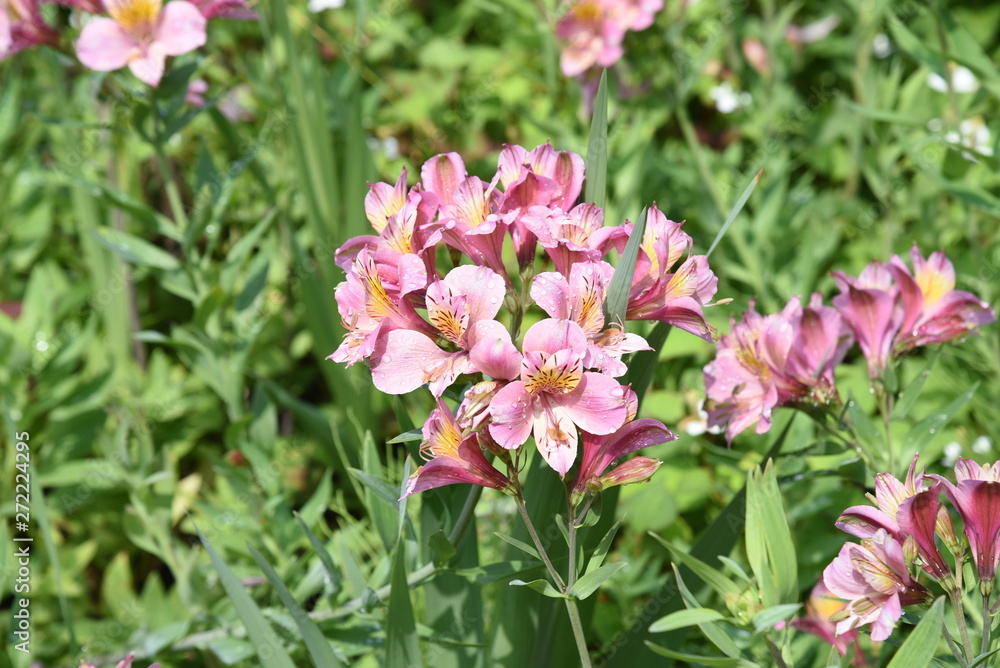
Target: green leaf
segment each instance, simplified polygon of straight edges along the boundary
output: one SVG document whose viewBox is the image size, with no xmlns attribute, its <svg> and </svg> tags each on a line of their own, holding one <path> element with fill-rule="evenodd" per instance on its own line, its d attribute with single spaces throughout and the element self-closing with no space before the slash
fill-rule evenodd
<svg viewBox="0 0 1000 668">
<path fill-rule="evenodd" d="M 397 541 L 393 560 L 386 635 L 386 668 L 415 668 L 423 665 L 407 579 L 404 549 L 404 540 Z"/>
<path fill-rule="evenodd" d="M 423 438 L 422 428 L 416 428 L 400 434 L 385 442 L 389 444 L 406 443 L 416 441 L 421 441 Z"/>
<path fill-rule="evenodd" d="M 269 562 L 248 541 L 246 545 L 251 555 L 272 585 L 297 626 L 300 634 L 313 661 L 315 666 L 330 666 L 335 667 L 343 665 L 333 653 L 329 644 L 316 624 L 294 598 Z"/>
<path fill-rule="evenodd" d="M 456 553 L 456 549 L 449 539 L 444 530 L 440 529 L 431 534 L 428 540 L 428 546 L 433 554 L 433 558 L 434 564 L 440 567 L 444 565 L 453 558 Z"/>
<path fill-rule="evenodd" d="M 802 605 L 797 603 L 783 604 L 765 608 L 754 615 L 753 622 L 755 633 L 759 633 L 771 630 L 773 630 L 774 625 L 791 617 Z"/>
<path fill-rule="evenodd" d="M 747 556 L 753 572 L 761 586 L 764 605 L 769 608 L 795 599 L 797 591 L 797 566 L 794 544 L 790 534 L 774 469 L 773 460 L 768 459 L 764 472 L 758 467 L 748 473 L 745 537 Z"/>
<path fill-rule="evenodd" d="M 690 608 L 671 613 L 655 621 L 649 628 L 650 633 L 659 633 L 701 624 L 704 623 L 725 620 L 725 616 L 716 610 L 705 608 Z"/>
<path fill-rule="evenodd" d="M 301 517 L 297 512 L 292 512 L 304 532 L 317 555 L 326 573 L 331 587 L 331 592 L 335 597 L 342 587 L 342 576 L 336 567 L 330 554 L 326 547 L 320 540 L 308 527 Z"/>
<path fill-rule="evenodd" d="M 863 410 L 855 399 L 853 393 L 849 393 L 847 405 L 847 413 L 852 429 L 858 440 L 858 445 L 869 453 L 875 452 L 879 453 L 884 452 L 885 447 L 883 434 L 877 427 L 869 415 Z"/>
<path fill-rule="evenodd" d="M 510 561 L 499 562 L 482 566 L 460 569 L 456 569 L 449 571 L 455 574 L 481 585 L 487 584 L 519 574 L 530 572 L 543 566 L 542 562 L 521 560 L 514 560 Z"/>
<path fill-rule="evenodd" d="M 978 388 L 980 382 L 976 381 L 969 390 L 947 405 L 913 426 L 904 439 L 904 444 L 903 448 L 904 460 L 909 457 L 911 453 L 920 452 L 934 437 L 972 397 Z"/>
<path fill-rule="evenodd" d="M 601 566 L 612 545 L 615 536 L 625 517 L 622 517 L 611 527 L 601 540 L 588 562 L 585 572 L 589 572 Z"/>
<path fill-rule="evenodd" d="M 674 651 L 655 644 L 647 640 L 644 644 L 654 652 L 662 656 L 687 662 L 689 664 L 708 666 L 714 668 L 759 668 L 758 664 L 739 658 L 707 657 Z"/>
<path fill-rule="evenodd" d="M 538 579 L 531 581 L 524 581 L 519 579 L 515 579 L 507 583 L 511 586 L 525 586 L 542 594 L 548 597 L 555 598 L 566 598 L 568 597 L 554 587 L 547 579 Z"/>
<path fill-rule="evenodd" d="M 528 555 L 540 560 L 540 556 L 537 550 L 532 546 L 524 542 L 499 532 L 493 532 L 496 536 L 505 542 L 515 547 L 528 554 Z"/>
<path fill-rule="evenodd" d="M 585 599 L 592 595 L 605 581 L 609 579 L 619 570 L 628 564 L 624 562 L 617 562 L 610 564 L 604 565 L 592 570 L 590 570 L 577 580 L 570 589 L 569 595 L 581 600 Z"/>
<path fill-rule="evenodd" d="M 735 219 L 742 209 L 754 190 L 762 175 L 763 170 L 762 168 L 750 182 L 730 212 L 726 220 L 713 241 L 705 256 L 709 257 L 722 239 Z"/>
<path fill-rule="evenodd" d="M 607 71 L 603 70 L 595 100 L 586 156 L 586 168 L 585 201 L 595 204 L 599 207 L 604 208 L 607 200 L 608 117 Z"/>
<path fill-rule="evenodd" d="M 1000 647 L 991 651 L 989 651 L 976 657 L 968 664 L 967 668 L 974 668 L 985 665 L 987 659 L 1000 653 Z"/>
<path fill-rule="evenodd" d="M 926 668 L 931 662 L 941 636 L 941 630 L 944 617 L 944 597 L 937 599 L 931 608 L 917 625 L 889 663 L 886 668 Z"/>
<path fill-rule="evenodd" d="M 624 323 L 628 305 L 628 300 L 637 260 L 646 224 L 647 210 L 644 208 L 633 228 L 628 242 L 620 258 L 607 290 L 604 306 L 605 326 Z"/>
<path fill-rule="evenodd" d="M 742 590 L 739 586 L 719 570 L 705 563 L 691 554 L 687 550 L 668 541 L 650 531 L 649 535 L 666 547 L 675 559 L 688 568 L 725 600 L 727 596 L 740 594 Z"/>
<path fill-rule="evenodd" d="M 741 653 L 729 633 L 715 622 L 702 622 L 698 626 L 708 639 L 721 651 L 727 656 L 733 658 L 739 658 Z M 688 588 L 676 564 L 672 565 L 678 588 L 685 606 L 690 609 L 701 608 L 701 604 Z"/>
<path fill-rule="evenodd" d="M 263 615 L 256 604 L 201 531 L 196 527 L 199 537 L 219 575 L 220 580 L 236 611 L 246 627 L 247 635 L 253 644 L 260 660 L 268 665 L 277 668 L 295 668 L 280 639 Z"/>
<path fill-rule="evenodd" d="M 628 366 L 628 370 L 624 384 L 630 385 L 637 395 L 639 407 L 641 406 L 644 396 L 652 381 L 660 353 L 673 327 L 667 322 L 658 322 L 649 335 L 645 338 L 652 350 L 643 350 L 634 354 Z"/>
<path fill-rule="evenodd" d="M 908 385 L 901 393 L 893 407 L 892 414 L 893 419 L 902 419 L 906 417 L 918 398 L 927 380 L 931 374 L 935 366 L 940 355 L 941 347 L 938 347 L 926 365 Z"/>
<path fill-rule="evenodd" d="M 100 227 L 93 232 L 98 242 L 130 263 L 143 266 L 149 266 L 167 270 L 179 269 L 181 265 L 179 260 L 169 253 L 139 238 L 124 232 L 105 227 Z"/>
</svg>

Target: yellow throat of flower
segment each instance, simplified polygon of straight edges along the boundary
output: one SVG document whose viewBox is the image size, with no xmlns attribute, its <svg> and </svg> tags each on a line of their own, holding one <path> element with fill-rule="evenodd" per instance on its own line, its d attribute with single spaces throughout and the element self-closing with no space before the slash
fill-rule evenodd
<svg viewBox="0 0 1000 668">
<path fill-rule="evenodd" d="M 110 16 L 127 31 L 134 35 L 147 35 L 151 33 L 155 26 L 162 7 L 162 0 L 104 0 Z"/>
</svg>

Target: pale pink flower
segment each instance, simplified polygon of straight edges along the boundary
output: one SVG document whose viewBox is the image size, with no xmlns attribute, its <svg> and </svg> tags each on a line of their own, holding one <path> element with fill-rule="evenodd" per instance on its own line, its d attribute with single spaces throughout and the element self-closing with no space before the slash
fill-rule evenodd
<svg viewBox="0 0 1000 668">
<path fill-rule="evenodd" d="M 870 538 L 879 530 L 884 530 L 901 542 L 905 539 L 896 520 L 898 509 L 902 503 L 926 489 L 930 485 L 923 472 L 917 473 L 916 468 L 919 456 L 915 454 L 904 480 L 900 481 L 890 473 L 882 472 L 875 475 L 875 495 L 868 494 L 869 498 L 876 506 L 853 506 L 845 510 L 836 522 L 836 526 L 843 531 L 859 538 Z"/>
<path fill-rule="evenodd" d="M 561 69 L 566 76 L 578 76 L 593 66 L 610 67 L 623 56 L 622 42 L 628 30 L 643 30 L 651 25 L 657 12 L 663 8 L 663 0 L 575 0 L 556 26 L 556 35 L 566 41 L 560 61 Z"/>
<path fill-rule="evenodd" d="M 76 44 L 78 57 L 85 66 L 97 71 L 112 71 L 127 65 L 138 78 L 151 86 L 157 86 L 164 72 L 166 57 L 185 54 L 203 45 L 206 40 L 206 19 L 195 5 L 185 0 L 173 0 L 163 5 L 161 0 L 105 0 L 105 6 L 111 18 L 95 18 L 86 24 Z"/>
<path fill-rule="evenodd" d="M 903 320 L 902 304 L 898 297 L 899 292 L 891 273 L 883 263 L 873 262 L 864 269 L 857 279 L 838 271 L 832 273 L 842 293 L 833 298 L 833 303 L 853 333 L 868 364 L 870 378 L 880 376 L 891 358 L 894 340 Z"/>
<path fill-rule="evenodd" d="M 209 87 L 207 82 L 202 79 L 197 79 L 189 82 L 187 91 L 185 97 L 185 102 L 194 107 L 204 107 L 206 103 L 205 95 Z"/>
<path fill-rule="evenodd" d="M 229 19 L 256 20 L 258 16 L 257 12 L 250 7 L 246 0 L 191 0 L 194 5 L 198 7 L 204 17 L 209 20 L 218 18 Z"/>
<path fill-rule="evenodd" d="M 576 262 L 571 267 L 568 278 L 557 272 L 544 272 L 534 277 L 530 293 L 533 300 L 552 318 L 571 320 L 579 324 L 588 338 L 588 354 L 584 362 L 585 368 L 593 368 L 613 377 L 619 377 L 627 371 L 627 366 L 620 359 L 623 354 L 650 349 L 647 342 L 639 335 L 624 332 L 620 327 L 612 326 L 605 329 L 603 306 L 607 289 L 614 271 L 610 265 L 604 262 Z"/>
<path fill-rule="evenodd" d="M 490 433 L 501 447 L 511 449 L 519 447 L 533 434 L 538 448 L 546 462 L 561 475 L 565 475 L 575 460 L 578 440 L 577 427 L 596 435 L 611 434 L 623 424 L 627 415 L 625 389 L 610 377 L 597 373 L 583 371 L 583 363 L 587 350 L 587 339 L 580 325 L 569 320 L 547 319 L 533 325 L 524 336 L 520 379 L 508 384 L 495 395 L 490 405 L 492 421 L 489 427 Z"/>
<path fill-rule="evenodd" d="M 824 570 L 823 582 L 832 594 L 849 602 L 843 611 L 834 616 L 838 636 L 862 626 L 871 625 L 871 639 L 880 642 L 887 639 L 901 616 L 903 606 L 921 603 L 930 600 L 930 592 L 910 575 L 901 545 L 883 530 L 879 530 L 870 538 L 863 540 L 860 545 L 852 543 L 845 544 L 836 559 Z"/>
<path fill-rule="evenodd" d="M 821 581 L 815 585 L 805 606 L 806 616 L 791 620 L 791 625 L 798 630 L 815 635 L 834 647 L 842 656 L 847 654 L 851 644 L 855 645 L 856 653 L 853 665 L 858 666 L 868 665 L 858 639 L 858 630 L 854 629 L 841 635 L 836 635 L 836 626 L 829 618 L 842 611 L 847 606 L 847 601 L 834 596 Z"/>
<path fill-rule="evenodd" d="M 38 8 L 37 0 L 0 0 L 0 61 L 13 55 L 24 49 L 43 44 L 55 45 L 58 40 L 58 34 L 46 24 Z"/>
<path fill-rule="evenodd" d="M 423 439 L 420 448 L 421 454 L 430 461 L 418 469 L 407 481 L 404 497 L 448 484 L 468 483 L 505 491 L 510 484 L 509 479 L 488 462 L 482 451 L 482 439 L 489 439 L 488 433 L 482 430 L 474 433 L 463 432 L 450 408 L 439 399 L 438 407 L 432 411 L 422 429 Z"/>
<path fill-rule="evenodd" d="M 570 269 L 575 263 L 600 261 L 612 248 L 623 249 L 628 237 L 628 230 L 621 226 L 605 226 L 603 210 L 590 203 L 577 205 L 566 213 L 560 209 L 541 206 L 531 206 L 518 220 L 535 235 L 539 244 L 544 248 L 558 271 L 568 276 Z"/>
<path fill-rule="evenodd" d="M 374 384 L 380 391 L 390 394 L 406 394 L 429 382 L 433 395 L 439 397 L 462 374 L 482 372 L 496 378 L 512 380 L 519 374 L 518 353 L 503 325 L 493 319 L 500 309 L 505 293 L 504 281 L 498 274 L 485 267 L 467 265 L 454 268 L 446 277 L 427 286 L 425 299 L 429 321 L 436 332 L 431 336 L 413 329 L 401 328 L 389 331 L 373 352 L 371 363 Z M 455 352 L 444 351 L 435 341 L 440 336 L 459 349 Z"/>
<path fill-rule="evenodd" d="M 628 320 L 656 320 L 668 323 L 711 342 L 713 331 L 704 319 L 703 308 L 716 293 L 717 279 L 709 267 L 705 255 L 691 256 L 691 238 L 680 229 L 682 224 L 668 220 L 654 203 L 647 212 L 646 225 L 629 296 L 627 315 Z M 681 265 L 674 271 L 674 266 L 686 256 Z M 631 223 L 625 226 L 631 233 Z"/>
</svg>

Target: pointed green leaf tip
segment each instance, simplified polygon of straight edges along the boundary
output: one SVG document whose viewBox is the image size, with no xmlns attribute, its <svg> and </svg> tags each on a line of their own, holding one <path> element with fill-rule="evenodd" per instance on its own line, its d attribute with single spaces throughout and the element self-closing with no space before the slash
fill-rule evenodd
<svg viewBox="0 0 1000 668">
<path fill-rule="evenodd" d="M 606 205 L 607 195 L 607 175 L 608 137 L 607 133 L 608 125 L 608 108 L 607 75 L 606 69 L 602 73 L 595 101 L 586 157 L 586 168 L 585 201 L 590 202 L 603 209 Z"/>
</svg>

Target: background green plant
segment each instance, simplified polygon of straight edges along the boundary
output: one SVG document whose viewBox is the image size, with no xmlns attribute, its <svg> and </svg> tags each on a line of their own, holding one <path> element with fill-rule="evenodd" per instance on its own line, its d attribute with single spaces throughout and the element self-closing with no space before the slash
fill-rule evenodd
<svg viewBox="0 0 1000 668">
<path fill-rule="evenodd" d="M 32 601 L 35 659 L 56 666 L 116 661 L 130 649 L 165 666 L 198 665 L 307 665 L 324 650 L 348 666 L 412 660 L 436 667 L 562 665 L 574 648 L 558 602 L 506 584 L 542 573 L 493 531 L 520 535 L 511 504 L 488 490 L 458 543 L 447 540 L 470 495 L 464 487 L 441 489 L 401 507 L 396 501 L 411 443 L 383 443 L 423 422 L 431 397 L 388 398 L 373 391 L 366 371 L 324 361 L 342 335 L 331 289 L 343 278 L 332 262 L 335 247 L 364 228 L 365 181 L 392 180 L 437 152 L 457 150 L 476 174 L 488 179 L 503 142 L 586 152 L 591 120 L 578 83 L 559 74 L 554 2 L 358 2 L 319 14 L 277 0 L 261 4 L 262 23 L 212 22 L 208 47 L 161 88 L 161 103 L 187 124 L 166 142 L 167 174 L 132 128 L 150 120 L 147 94 L 126 76 L 89 74 L 55 51 L 35 50 L 0 64 L 0 303 L 0 367 L 1 463 L 12 473 L 14 429 L 31 433 L 36 520 Z M 761 311 L 777 311 L 791 295 L 833 291 L 830 269 L 856 273 L 869 261 L 908 251 L 944 249 L 955 262 L 960 285 L 996 305 L 1000 255 L 997 161 L 983 154 L 972 163 L 942 137 L 963 118 L 984 118 L 997 148 L 999 6 L 858 0 L 788 4 L 702 1 L 689 8 L 670 1 L 652 29 L 628 36 L 626 59 L 611 70 L 607 144 L 608 220 L 634 219 L 653 200 L 706 250 L 748 181 L 763 168 L 758 187 L 711 257 L 726 305 L 708 311 L 723 332 L 754 297 Z M 752 567 L 741 547 L 745 518 L 739 495 L 749 473 L 772 452 L 796 551 L 795 601 L 801 600 L 843 541 L 832 520 L 871 483 L 863 467 L 804 420 L 780 417 L 768 435 L 743 434 L 730 450 L 717 435 L 693 435 L 711 345 L 674 332 L 656 362 L 642 412 L 678 429 L 680 440 L 652 449 L 665 463 L 650 483 L 605 496 L 603 522 L 589 533 L 592 548 L 615 519 L 625 517 L 608 560 L 629 563 L 583 608 L 596 661 L 613 666 L 653 660 L 644 638 L 692 655 L 712 653 L 702 633 L 675 630 L 668 643 L 646 629 L 683 603 L 670 564 L 676 558 L 649 531 L 716 566 L 719 553 Z M 950 441 L 969 449 L 981 434 L 998 443 L 1000 336 L 995 326 L 967 343 L 943 349 L 918 399 L 892 426 L 896 438 L 979 382 L 978 390 L 952 420 L 919 440 L 922 460 L 933 467 Z M 187 75 L 208 80 L 210 98 L 236 97 L 246 109 L 235 121 L 211 107 L 190 118 L 180 101 Z M 977 93 L 946 95 L 925 84 L 948 60 L 968 66 L 983 84 Z M 799 47 L 783 39 L 788 23 L 804 24 L 831 14 L 841 19 L 829 38 Z M 722 79 L 751 94 L 753 103 L 731 114 L 717 112 L 709 93 Z M 560 499 L 550 471 L 537 466 L 526 484 L 553 492 L 533 499 L 538 518 Z M 862 363 L 838 374 L 866 412 L 873 408 Z M 826 647 L 801 635 L 791 649 L 804 665 L 825 665 Z M 768 51 L 770 72 L 753 69 L 740 49 L 746 38 L 759 39 Z M 182 230 L 169 207 L 165 179 L 176 180 L 191 223 Z M 430 562 L 445 570 L 403 595 L 402 581 Z M 6 547 L 0 560 L 1 605 L 9 605 L 12 579 Z M 714 595 L 682 569 L 682 579 L 704 606 Z M 890 38 L 893 54 L 878 59 L 871 44 L 879 32 Z M 903 379 L 913 379 L 927 361 L 917 357 L 903 365 Z M 13 511 L 5 473 L 0 515 Z M 542 539 L 559 544 L 556 526 L 545 526 Z M 12 666 L 30 662 L 7 646 Z M 751 640 L 733 632 L 742 652 Z"/>
</svg>

